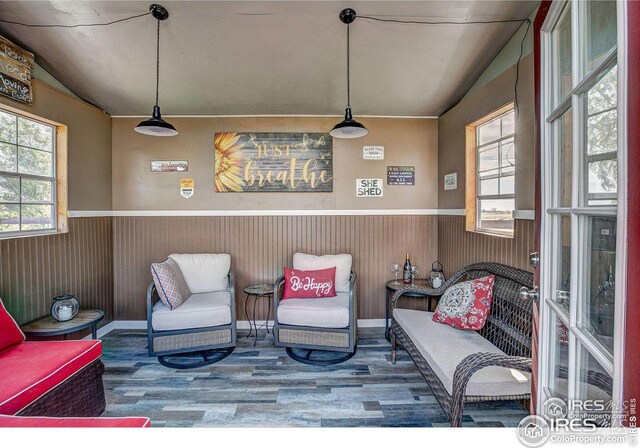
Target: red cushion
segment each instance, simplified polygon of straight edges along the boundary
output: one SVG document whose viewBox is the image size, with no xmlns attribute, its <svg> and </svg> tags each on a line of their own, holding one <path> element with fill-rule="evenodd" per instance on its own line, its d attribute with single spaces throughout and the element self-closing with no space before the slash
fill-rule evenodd
<svg viewBox="0 0 640 448">
<path fill-rule="evenodd" d="M 25 340 L 25 335 L 24 335 L 15 321 L 5 308 L 0 298 L 0 350 L 19 343 Z"/>
<path fill-rule="evenodd" d="M 335 281 L 336 267 L 319 270 L 312 270 L 306 271 L 295 269 L 284 267 L 285 281 L 283 295 L 282 299 L 299 298 L 313 298 L 332 297 L 336 296 L 335 287 Z"/>
<path fill-rule="evenodd" d="M 484 277 L 459 283 L 447 289 L 440 300 L 433 316 L 433 321 L 449 325 L 456 329 L 469 330 L 479 330 L 483 328 L 490 310 L 492 299 L 493 287 L 495 278 L 493 275 Z"/>
<path fill-rule="evenodd" d="M 92 362 L 100 358 L 102 352 L 101 341 L 59 341 L 23 342 L 0 351 L 0 414 L 12 415 L 19 412 L 43 395 Z"/>
<path fill-rule="evenodd" d="M 97 427 L 120 427 L 124 428 L 139 427 L 150 427 L 150 420 L 145 417 L 97 417 L 81 418 L 77 417 L 67 418 L 41 417 L 0 416 L 0 427 Z"/>
</svg>

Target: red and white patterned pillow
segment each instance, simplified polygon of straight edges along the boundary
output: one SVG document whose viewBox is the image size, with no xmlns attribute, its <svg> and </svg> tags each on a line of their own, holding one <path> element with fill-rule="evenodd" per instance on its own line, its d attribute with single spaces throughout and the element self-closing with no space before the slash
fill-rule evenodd
<svg viewBox="0 0 640 448">
<path fill-rule="evenodd" d="M 433 316 L 433 321 L 440 323 L 449 325 L 456 329 L 469 330 L 479 330 L 483 328 L 490 310 L 492 299 L 495 276 L 489 276 L 463 282 L 454 285 L 446 290 L 439 302 Z"/>
<path fill-rule="evenodd" d="M 163 304 L 172 310 L 178 307 L 190 297 L 191 293 L 182 273 L 177 263 L 171 258 L 167 258 L 165 261 L 151 264 L 151 270 L 156 289 Z"/>
<path fill-rule="evenodd" d="M 335 284 L 336 278 L 336 267 L 319 270 L 310 270 L 306 271 L 297 269 L 292 269 L 284 267 L 285 281 L 282 300 L 294 298 L 315 298 L 332 297 L 336 296 Z"/>
</svg>

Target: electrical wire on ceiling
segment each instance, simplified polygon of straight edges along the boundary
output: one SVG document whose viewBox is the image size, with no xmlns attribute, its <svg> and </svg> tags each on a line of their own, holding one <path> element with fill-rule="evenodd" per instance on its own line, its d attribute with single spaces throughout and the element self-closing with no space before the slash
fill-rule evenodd
<svg viewBox="0 0 640 448">
<path fill-rule="evenodd" d="M 72 28 L 89 27 L 93 27 L 108 26 L 127 21 L 135 19 L 146 16 L 151 14 L 151 12 L 147 12 L 145 13 L 136 15 L 112 21 L 108 22 L 99 23 L 77 24 L 73 25 L 55 24 L 29 24 L 10 20 L 0 19 L 0 23 L 4 23 L 32 28 Z"/>
</svg>

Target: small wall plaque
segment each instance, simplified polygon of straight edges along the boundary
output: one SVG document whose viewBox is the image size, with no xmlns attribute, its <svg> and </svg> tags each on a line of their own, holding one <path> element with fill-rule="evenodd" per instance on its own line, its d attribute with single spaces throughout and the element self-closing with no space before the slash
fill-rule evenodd
<svg viewBox="0 0 640 448">
<path fill-rule="evenodd" d="M 384 160 L 384 146 L 363 146 L 363 159 L 368 160 Z"/>
<path fill-rule="evenodd" d="M 184 179 L 180 179 L 180 195 L 187 199 L 194 195 L 194 179 L 190 178 L 182 178 Z"/>
<path fill-rule="evenodd" d="M 356 179 L 356 197 L 383 197 L 383 179 Z"/>
<path fill-rule="evenodd" d="M 387 185 L 397 185 L 404 186 L 415 185 L 415 166 L 387 166 Z"/>
<path fill-rule="evenodd" d="M 444 190 L 453 190 L 457 189 L 457 173 L 449 173 L 451 174 L 446 174 L 444 177 Z"/>
<path fill-rule="evenodd" d="M 159 160 L 151 161 L 150 168 L 151 172 L 188 172 L 188 161 L 181 161 Z"/>
</svg>

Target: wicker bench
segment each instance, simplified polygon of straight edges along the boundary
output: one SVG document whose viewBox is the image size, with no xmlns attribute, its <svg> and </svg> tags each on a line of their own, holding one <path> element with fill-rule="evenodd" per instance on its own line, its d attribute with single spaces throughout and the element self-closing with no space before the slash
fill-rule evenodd
<svg viewBox="0 0 640 448">
<path fill-rule="evenodd" d="M 395 363 L 397 344 L 401 344 L 410 356 L 429 385 L 439 403 L 449 418 L 452 426 L 461 426 L 464 402 L 530 399 L 530 389 L 532 320 L 532 302 L 519 299 L 518 292 L 521 287 L 532 288 L 533 277 L 531 273 L 496 263 L 479 263 L 462 268 L 438 289 L 417 288 L 427 297 L 440 297 L 448 287 L 460 281 L 495 275 L 495 282 L 491 310 L 485 326 L 477 332 L 459 330 L 431 321 L 434 313 L 396 308 L 399 299 L 409 288 L 398 290 L 392 298 L 393 317 L 391 326 L 392 362 Z"/>
</svg>

